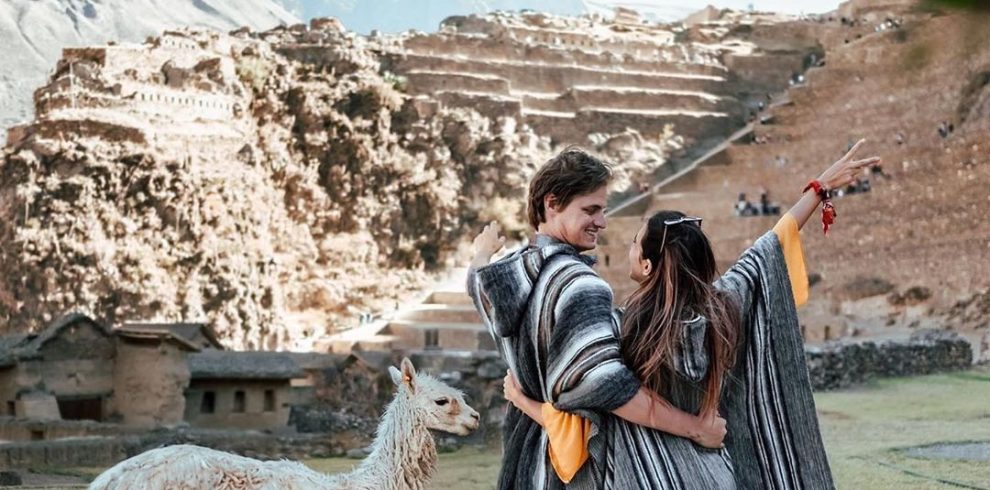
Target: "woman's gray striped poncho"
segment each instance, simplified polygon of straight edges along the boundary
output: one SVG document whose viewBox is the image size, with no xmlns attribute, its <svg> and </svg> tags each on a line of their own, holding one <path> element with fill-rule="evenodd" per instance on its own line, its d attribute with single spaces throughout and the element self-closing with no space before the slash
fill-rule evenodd
<svg viewBox="0 0 990 490">
<path fill-rule="evenodd" d="M 611 308 L 611 291 L 590 269 L 590 260 L 564 244 L 539 235 L 536 244 L 470 274 L 469 291 L 527 396 L 553 403 L 558 410 L 574 411 L 591 419 L 598 431 L 588 443 L 592 458 L 568 487 L 580 488 L 741 489 L 811 489 L 834 488 L 818 430 L 786 266 L 777 236 L 771 232 L 762 237 L 719 282 L 719 287 L 737 293 L 744 312 L 744 346 L 724 393 L 722 411 L 729 423 L 728 453 L 704 450 L 686 440 L 631 424 L 607 413 L 632 397 L 640 385 L 620 360 Z M 498 488 L 563 488 L 547 460 L 546 436 L 528 417 L 511 407 L 505 422 L 504 455 Z M 685 355 L 678 370 L 689 384 L 706 367 L 704 357 Z M 704 334 L 705 321 L 685 322 L 685 351 Z M 698 401 L 667 394 L 672 402 L 689 411 Z"/>
</svg>

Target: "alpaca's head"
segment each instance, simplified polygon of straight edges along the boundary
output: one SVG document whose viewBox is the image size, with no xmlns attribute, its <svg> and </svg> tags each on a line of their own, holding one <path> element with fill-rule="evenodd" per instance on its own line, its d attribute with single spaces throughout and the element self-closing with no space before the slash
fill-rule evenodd
<svg viewBox="0 0 990 490">
<path fill-rule="evenodd" d="M 409 358 L 403 358 L 400 368 L 390 367 L 389 372 L 398 389 L 398 396 L 406 396 L 414 416 L 423 421 L 428 428 L 460 435 L 467 435 L 479 426 L 480 416 L 473 408 L 466 404 L 462 392 L 449 386 L 426 374 L 417 374 Z"/>
</svg>

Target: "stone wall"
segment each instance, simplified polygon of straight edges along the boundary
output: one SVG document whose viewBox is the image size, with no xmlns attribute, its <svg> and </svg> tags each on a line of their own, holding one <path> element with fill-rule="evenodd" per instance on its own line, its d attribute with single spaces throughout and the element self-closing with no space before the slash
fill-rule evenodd
<svg viewBox="0 0 990 490">
<path fill-rule="evenodd" d="M 263 427 L 278 428 L 285 427 L 289 417 L 289 406 L 290 388 L 288 380 L 192 380 L 186 393 L 185 420 L 195 427 L 214 428 L 242 428 Z M 204 397 L 207 392 L 213 392 L 212 405 L 204 404 Z M 240 401 L 236 399 L 238 392 L 242 393 Z"/>
<path fill-rule="evenodd" d="M 325 402 L 304 407 L 293 407 L 292 422 L 300 432 L 315 433 L 283 436 L 243 431 L 211 431 L 195 429 L 138 433 L 120 425 L 85 422 L 36 422 L 0 417 L 0 440 L 19 441 L 0 445 L 0 469 L 51 466 L 107 466 L 160 445 L 190 443 L 263 459 L 299 459 L 342 455 L 347 450 L 368 444 L 385 404 L 393 395 L 394 386 L 388 378 L 387 367 L 398 363 L 401 353 L 367 353 L 360 356 L 327 356 L 329 367 L 318 378 L 317 393 Z M 821 347 L 807 347 L 806 352 L 812 385 L 816 391 L 843 388 L 877 378 L 928 374 L 969 368 L 972 361 L 972 348 L 962 337 L 946 331 L 922 331 L 907 340 L 876 342 L 833 342 Z M 428 351 L 408 353 L 416 368 L 466 392 L 469 404 L 481 413 L 483 424 L 468 438 L 457 438 L 454 444 L 498 441 L 505 408 L 500 385 L 507 368 L 495 352 L 457 353 Z M 441 436 L 441 443 L 446 443 L 447 436 Z"/>
<path fill-rule="evenodd" d="M 741 121 L 722 113 L 703 113 L 648 111 L 597 109 L 591 110 L 586 109 L 573 113 L 563 113 L 558 115 L 529 112 L 523 120 L 538 133 L 548 135 L 556 141 L 564 141 L 582 143 L 587 140 L 587 135 L 594 132 L 619 133 L 630 127 L 635 127 L 645 138 L 656 139 L 664 133 L 667 125 L 673 125 L 673 130 L 676 134 L 685 135 L 685 141 L 694 142 L 699 138 L 712 135 L 724 134 L 739 125 Z"/>
<path fill-rule="evenodd" d="M 250 432 L 179 431 L 175 432 L 153 432 L 142 435 L 126 435 L 114 437 L 100 437 L 46 441 L 23 442 L 0 445 L 0 469 L 88 467 L 107 467 L 146 451 L 165 445 L 192 444 L 266 460 L 296 460 L 344 455 L 344 448 L 336 439 L 327 435 L 301 435 L 279 436 Z"/>
<path fill-rule="evenodd" d="M 622 71 L 582 65 L 546 65 L 523 59 L 509 61 L 479 60 L 439 57 L 410 57 L 387 67 L 399 74 L 407 75 L 416 70 L 462 74 L 483 74 L 501 77 L 508 80 L 512 90 L 561 93 L 577 85 L 595 85 L 697 91 L 718 94 L 727 93 L 731 88 L 721 76 L 642 71 Z M 420 93 L 411 88 L 410 93 Z"/>
<path fill-rule="evenodd" d="M 945 331 L 926 330 L 917 332 L 905 341 L 830 342 L 821 347 L 806 347 L 806 353 L 811 381 L 815 390 L 828 390 L 844 388 L 877 378 L 919 375 L 965 369 L 973 363 L 972 346 L 962 337 L 957 334 Z"/>
<path fill-rule="evenodd" d="M 114 364 L 113 381 L 114 386 L 113 411 L 121 416 L 124 424 L 143 427 L 170 426 L 182 421 L 185 408 L 184 388 L 189 384 L 190 374 L 184 353 L 172 343 L 151 344 L 120 341 L 117 345 L 117 352 Z"/>
</svg>

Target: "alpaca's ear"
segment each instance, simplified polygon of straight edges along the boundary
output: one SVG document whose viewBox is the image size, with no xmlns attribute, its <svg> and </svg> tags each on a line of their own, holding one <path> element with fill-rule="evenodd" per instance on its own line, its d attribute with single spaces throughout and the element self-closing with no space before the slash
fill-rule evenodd
<svg viewBox="0 0 990 490">
<path fill-rule="evenodd" d="M 397 368 L 393 366 L 389 366 L 388 370 L 391 378 L 394 384 L 398 386 L 402 384 L 402 375 Z"/>
<path fill-rule="evenodd" d="M 404 382 L 409 386 L 412 391 L 415 391 L 415 387 L 416 373 L 415 369 L 411 361 L 407 358 L 403 358 L 403 359 L 400 365 L 402 377 Z"/>
</svg>

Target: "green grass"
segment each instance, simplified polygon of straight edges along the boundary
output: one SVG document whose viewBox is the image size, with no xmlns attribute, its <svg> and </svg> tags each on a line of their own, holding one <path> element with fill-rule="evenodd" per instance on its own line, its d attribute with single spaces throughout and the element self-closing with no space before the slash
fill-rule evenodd
<svg viewBox="0 0 990 490">
<path fill-rule="evenodd" d="M 456 452 L 440 454 L 437 474 L 431 483 L 431 488 L 445 489 L 450 488 L 477 490 L 482 489 L 494 489 L 496 480 L 500 466 L 500 453 L 494 449 L 465 448 Z M 348 471 L 360 462 L 358 460 L 338 458 L 303 461 L 306 465 L 318 471 L 332 473 Z"/>
<path fill-rule="evenodd" d="M 939 479 L 961 483 L 970 487 L 990 489 L 990 464 L 983 462 L 965 462 L 915 458 L 902 455 L 897 449 L 946 441 L 990 441 L 990 368 L 983 367 L 960 373 L 876 381 L 854 389 L 815 394 L 822 431 L 838 488 L 860 490 L 908 490 L 961 488 L 938 482 Z M 498 449 L 465 449 L 455 453 L 440 455 L 440 467 L 432 488 L 492 489 L 499 467 Z M 353 459 L 323 459 L 305 462 L 315 469 L 328 472 L 347 471 L 357 463 Z"/>
<path fill-rule="evenodd" d="M 897 449 L 940 442 L 990 441 L 990 370 L 984 366 L 967 372 L 911 378 L 881 380 L 857 389 L 816 395 L 822 430 L 838 488 L 898 489 L 904 490 L 954 487 L 935 481 L 939 479 L 990 489 L 990 464 L 907 457 Z"/>
</svg>

